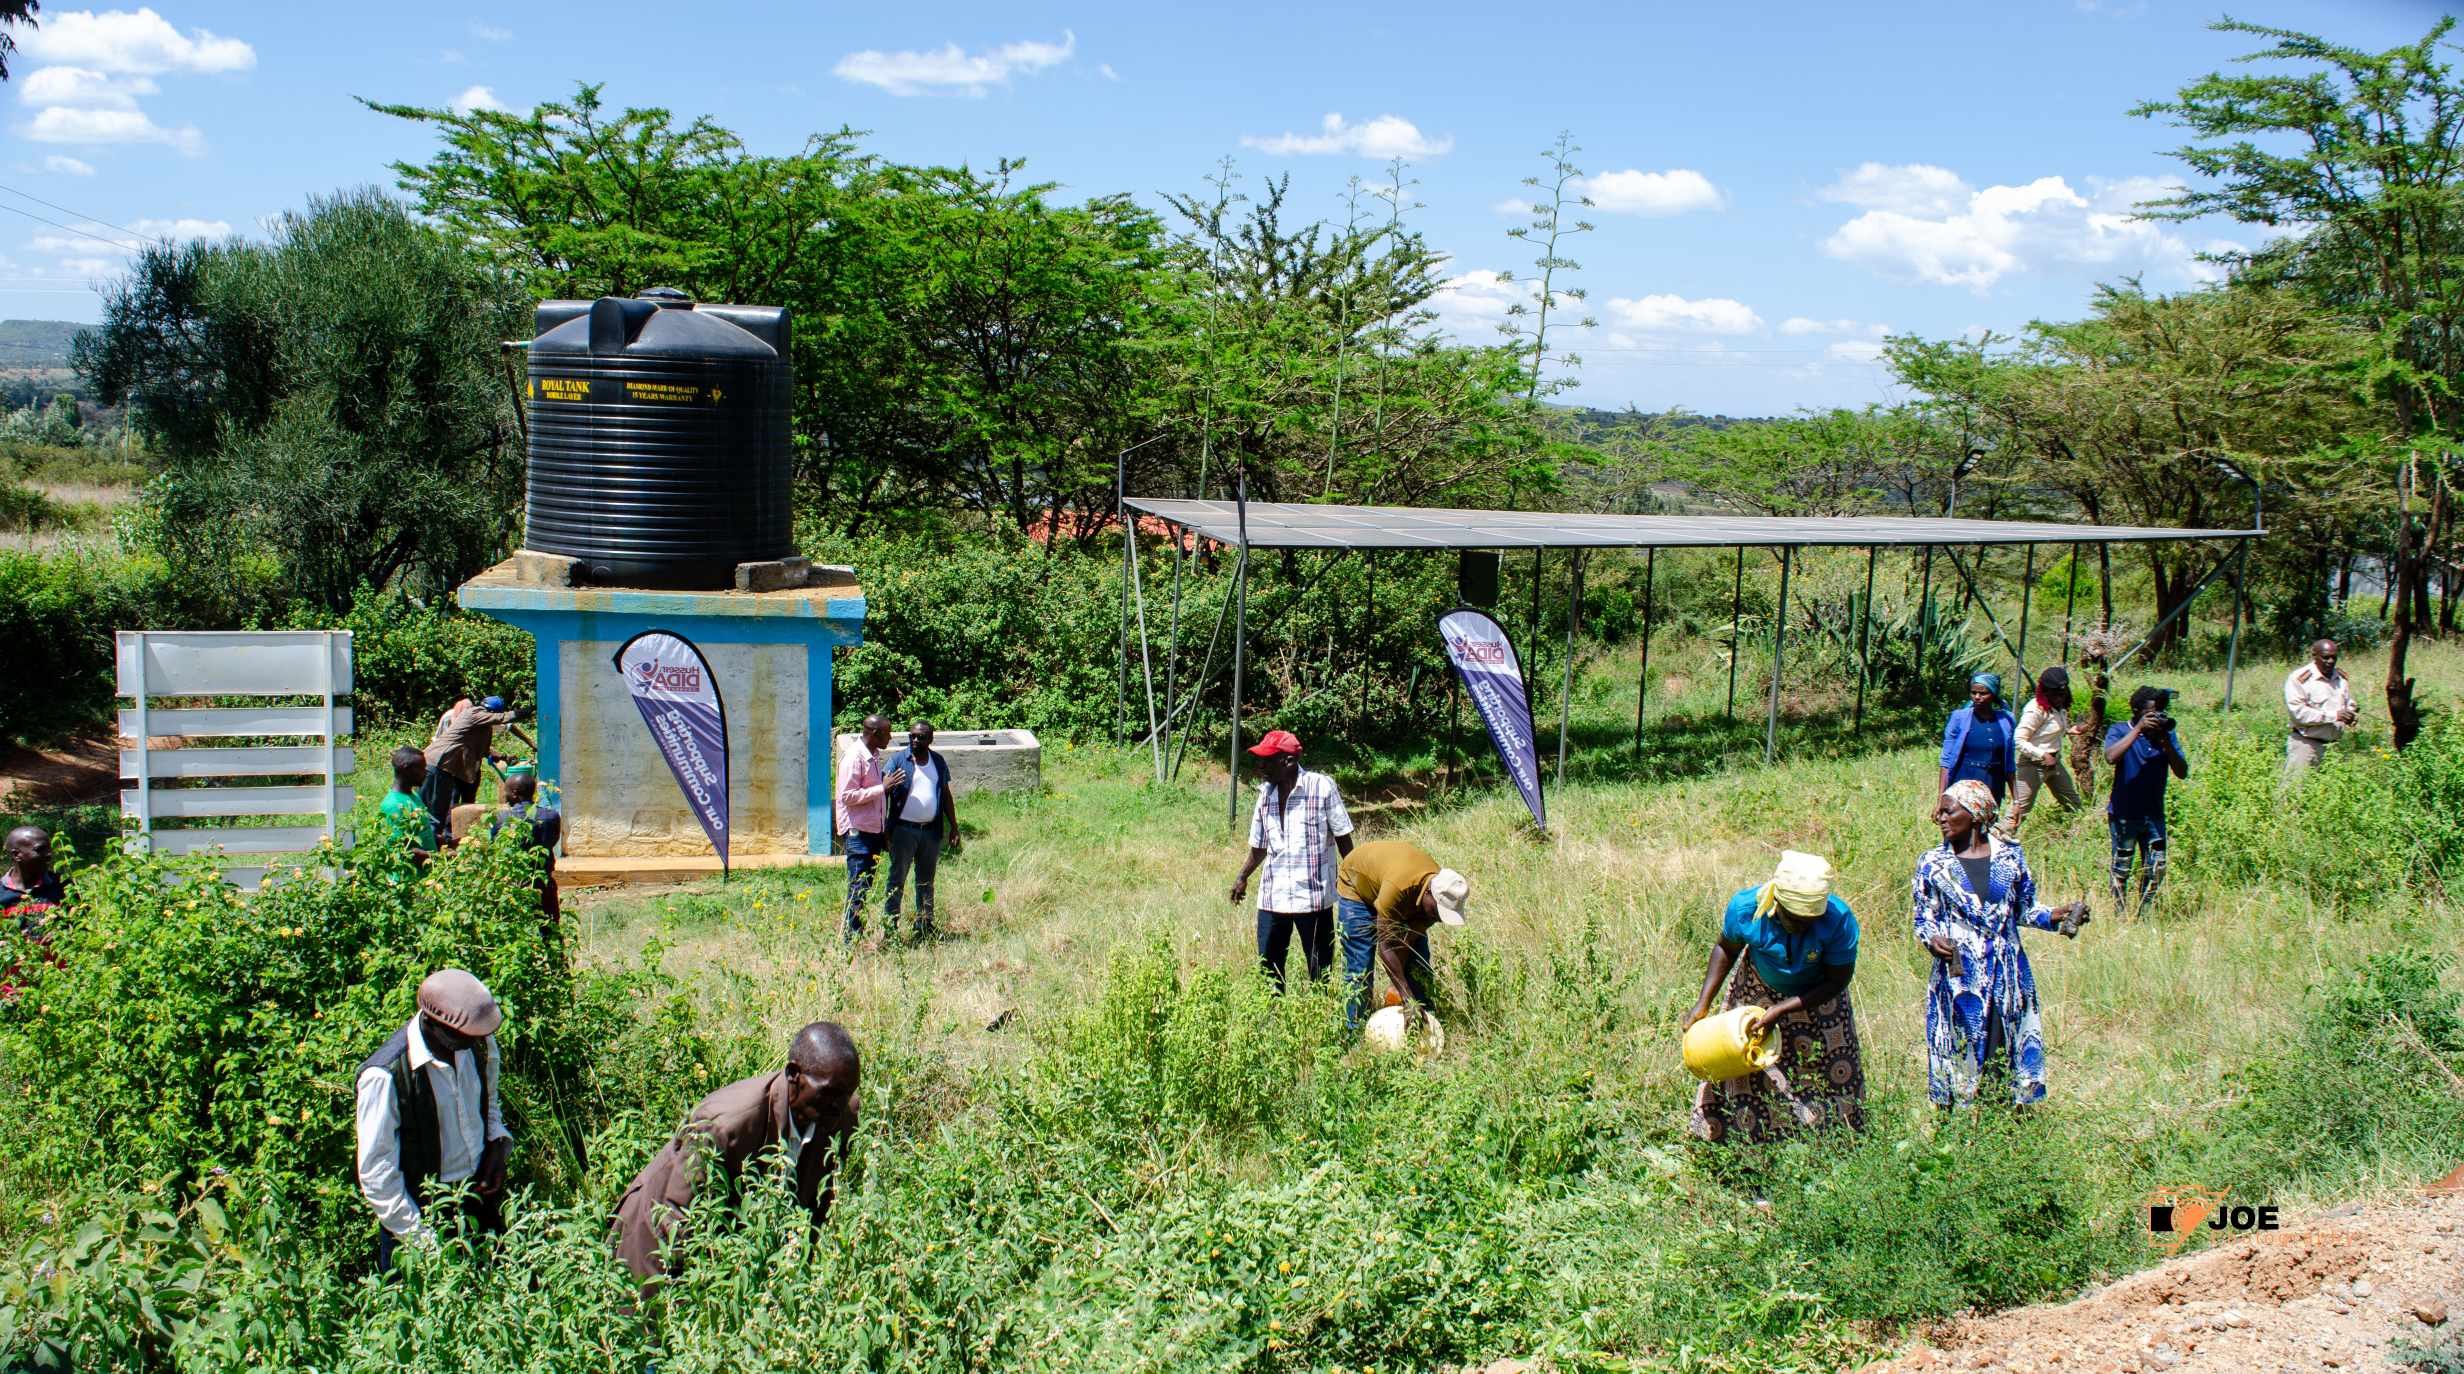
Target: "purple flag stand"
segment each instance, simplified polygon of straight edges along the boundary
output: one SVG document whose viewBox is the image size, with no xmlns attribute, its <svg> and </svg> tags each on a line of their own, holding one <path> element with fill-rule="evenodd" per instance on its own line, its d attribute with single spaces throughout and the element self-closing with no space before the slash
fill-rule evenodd
<svg viewBox="0 0 2464 1374">
<path fill-rule="evenodd" d="M 1438 625 L 1447 655 L 1489 732 L 1500 759 L 1541 831 L 1547 830 L 1535 735 L 1527 685 L 1510 637 L 1492 617 L 1475 609 L 1461 608 L 1440 615 Z"/>
<path fill-rule="evenodd" d="M 662 755 L 721 860 L 723 882 L 729 864 L 729 744 L 725 711 L 715 677 L 698 648 L 678 633 L 649 629 L 627 640 L 614 654 L 613 662 Z"/>
</svg>

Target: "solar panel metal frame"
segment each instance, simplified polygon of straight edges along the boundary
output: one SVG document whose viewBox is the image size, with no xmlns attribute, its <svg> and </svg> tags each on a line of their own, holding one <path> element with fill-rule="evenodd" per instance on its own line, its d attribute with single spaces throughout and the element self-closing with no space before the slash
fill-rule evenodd
<svg viewBox="0 0 2464 1374">
<path fill-rule="evenodd" d="M 2254 539 L 2265 533 L 2257 529 L 2194 529 L 1893 516 L 1785 517 L 1738 515 L 1620 515 L 1250 502 L 1244 513 L 1235 501 L 1126 497 L 1125 506 L 1225 544 L 1260 549 L 1485 549 L 1704 547 L 1851 547 L 2119 543 Z"/>
</svg>

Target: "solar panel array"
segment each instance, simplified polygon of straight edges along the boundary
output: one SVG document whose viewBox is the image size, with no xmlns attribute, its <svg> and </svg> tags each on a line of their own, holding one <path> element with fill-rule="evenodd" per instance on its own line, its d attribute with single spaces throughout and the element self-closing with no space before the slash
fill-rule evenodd
<svg viewBox="0 0 2464 1374">
<path fill-rule="evenodd" d="M 1992 545 L 2099 543 L 2248 539 L 2261 536 L 2259 530 L 2221 530 L 1888 516 L 1838 517 L 1777 517 L 1734 515 L 1620 515 L 1250 502 L 1244 512 L 1228 501 L 1130 498 L 1125 505 L 1225 544 L 1267 549 L 1452 549 Z"/>
</svg>

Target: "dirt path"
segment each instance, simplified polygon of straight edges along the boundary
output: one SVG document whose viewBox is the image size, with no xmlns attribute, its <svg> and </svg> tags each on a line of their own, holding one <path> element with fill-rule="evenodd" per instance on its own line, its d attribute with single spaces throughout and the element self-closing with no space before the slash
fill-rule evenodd
<svg viewBox="0 0 2464 1374">
<path fill-rule="evenodd" d="M 2452 1320 L 2464 1320 L 2464 1168 L 2418 1198 L 2333 1211 L 2184 1257 L 2123 1279 L 2062 1306 L 2023 1309 L 1939 1324 L 1925 1342 L 1898 1357 L 1866 1366 L 1862 1374 L 1914 1374 L 1918 1371 L 1993 1370 L 2022 1374 L 2267 1374 L 2313 1371 L 2353 1374 L 2400 1370 L 2387 1348 L 2401 1338 L 2420 1340 Z"/>
<path fill-rule="evenodd" d="M 0 749 L 0 810 L 19 810 L 112 801 L 116 798 L 119 764 L 116 740 L 108 737 L 80 738 L 51 751 L 16 748 Z"/>
</svg>

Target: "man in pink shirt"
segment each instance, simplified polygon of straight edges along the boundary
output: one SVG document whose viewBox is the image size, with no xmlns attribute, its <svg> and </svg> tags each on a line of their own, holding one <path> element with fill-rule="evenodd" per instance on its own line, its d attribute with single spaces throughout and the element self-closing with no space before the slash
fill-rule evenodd
<svg viewBox="0 0 2464 1374">
<path fill-rule="evenodd" d="M 845 942 L 852 945 L 863 932 L 863 910 L 870 893 L 874 872 L 886 845 L 884 755 L 891 738 L 890 722 L 878 715 L 867 715 L 862 724 L 860 745 L 844 750 L 838 766 L 834 806 L 836 826 L 844 849 L 848 886 L 843 930 Z"/>
</svg>

